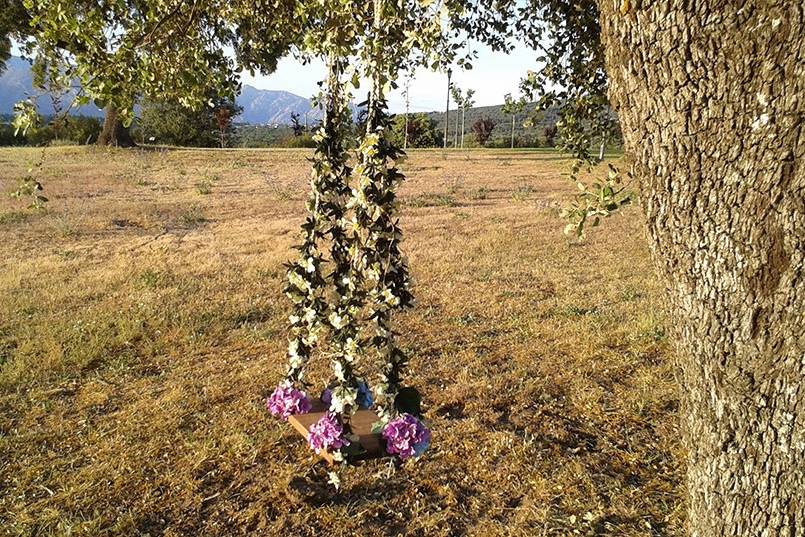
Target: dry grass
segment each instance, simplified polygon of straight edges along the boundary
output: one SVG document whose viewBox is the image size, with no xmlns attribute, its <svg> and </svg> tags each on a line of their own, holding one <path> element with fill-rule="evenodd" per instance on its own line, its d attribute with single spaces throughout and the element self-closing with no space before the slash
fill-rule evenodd
<svg viewBox="0 0 805 537">
<path fill-rule="evenodd" d="M 580 246 L 563 238 L 555 207 L 571 192 L 561 175 L 566 163 L 547 153 L 415 151 L 403 166 L 409 177 L 402 191 L 406 247 L 417 283 L 418 307 L 399 321 L 412 360 L 410 378 L 422 390 L 435 441 L 426 459 L 387 475 L 385 464 L 373 462 L 345 471 L 345 489 L 336 496 L 324 483 L 322 467 L 290 428 L 270 420 L 261 402 L 283 374 L 287 303 L 279 289 L 302 216 L 308 171 L 303 151 L 124 151 L 60 148 L 49 150 L 40 175 L 50 201 L 45 212 L 33 213 L 3 194 L 0 207 L 0 525 L 10 535 L 518 535 L 681 535 L 682 458 L 676 416 L 677 402 L 659 297 L 636 210 L 614 217 Z M 0 151 L 0 188 L 7 193 L 39 154 L 36 150 L 4 149 Z"/>
</svg>

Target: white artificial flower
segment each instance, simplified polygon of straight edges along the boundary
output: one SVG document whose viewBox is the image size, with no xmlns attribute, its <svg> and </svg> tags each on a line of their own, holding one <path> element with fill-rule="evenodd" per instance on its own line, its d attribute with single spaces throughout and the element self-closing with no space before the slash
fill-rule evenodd
<svg viewBox="0 0 805 537">
<path fill-rule="evenodd" d="M 295 272 L 289 272 L 288 277 L 288 281 L 297 288 L 309 291 L 311 288 L 310 283 L 303 278 Z"/>
<path fill-rule="evenodd" d="M 341 482 L 337 472 L 333 471 L 328 472 L 328 483 L 334 486 L 337 490 L 341 487 Z M 343 456 L 341 455 L 340 451 L 335 451 L 332 455 L 334 460 L 340 462 L 343 460 Z"/>
<path fill-rule="evenodd" d="M 344 373 L 343 365 L 338 361 L 334 361 L 333 363 L 333 367 L 334 375 L 338 380 L 343 381 L 345 380 Z"/>
<path fill-rule="evenodd" d="M 337 413 L 342 413 L 347 405 L 355 409 L 357 402 L 357 390 L 342 386 L 334 388 L 332 392 L 330 410 Z"/>
<path fill-rule="evenodd" d="M 334 328 L 338 329 L 342 328 L 347 325 L 348 319 L 342 316 L 341 316 L 334 312 L 332 312 L 328 318 L 331 324 Z"/>
<path fill-rule="evenodd" d="M 400 303 L 399 297 L 395 296 L 390 289 L 385 289 L 382 296 L 388 304 L 396 306 Z"/>
</svg>

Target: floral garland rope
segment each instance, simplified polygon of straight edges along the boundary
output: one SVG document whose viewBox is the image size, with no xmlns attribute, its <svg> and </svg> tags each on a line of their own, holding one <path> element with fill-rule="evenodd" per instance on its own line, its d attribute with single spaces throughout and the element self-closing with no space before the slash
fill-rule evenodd
<svg viewBox="0 0 805 537">
<path fill-rule="evenodd" d="M 408 359 L 396 343 L 392 320 L 393 311 L 413 306 L 411 282 L 406 261 L 399 248 L 402 238 L 397 215 L 396 188 L 404 177 L 393 164 L 402 152 L 390 142 L 386 135 L 389 124 L 383 88 L 388 67 L 383 60 L 383 0 L 374 0 L 374 25 L 370 49 L 375 61 L 368 69 L 372 74 L 372 89 L 369 100 L 367 130 L 359 146 L 356 189 L 350 190 L 347 182 L 351 172 L 345 143 L 350 116 L 349 97 L 340 81 L 347 61 L 331 53 L 328 58 L 328 78 L 322 97 L 325 101 L 325 120 L 316 137 L 308 218 L 303 226 L 304 243 L 300 246 L 300 259 L 289 266 L 286 293 L 294 304 L 294 313 L 290 316 L 292 336 L 288 354 L 290 365 L 285 380 L 266 401 L 272 413 L 284 419 L 291 414 L 309 412 L 312 406 L 305 392 L 304 370 L 323 327 L 329 328 L 331 360 L 337 384 L 322 394 L 329 411 L 309 429 L 308 442 L 316 452 L 327 450 L 336 460 L 344 461 L 348 455 L 360 453 L 361 448 L 351 429 L 351 417 L 358 409 L 372 406 L 372 398 L 367 386 L 356 374 L 355 365 L 363 342 L 359 341 L 362 309 L 367 304 L 367 317 L 375 333 L 368 341 L 384 361 L 379 381 L 374 390 L 381 420 L 377 425 L 385 441 L 387 452 L 402 459 L 421 455 L 430 443 L 430 432 L 419 419 L 419 395 L 412 387 L 401 390 L 400 379 Z M 333 271 L 325 278 L 322 273 L 323 256 L 319 245 L 329 237 Z M 338 485 L 338 474 L 331 474 L 331 482 Z M 354 215 L 351 221 L 346 216 L 351 209 Z M 407 402 L 399 400 L 405 390 Z"/>
<path fill-rule="evenodd" d="M 430 443 L 430 432 L 419 419 L 419 394 L 412 388 L 401 389 L 401 377 L 408 359 L 397 343 L 392 317 L 394 312 L 412 307 L 414 303 L 407 260 L 400 250 L 403 237 L 398 218 L 399 204 L 396 199 L 396 190 L 405 177 L 394 164 L 402 152 L 388 137 L 390 125 L 384 88 L 394 67 L 386 60 L 385 45 L 389 37 L 383 23 L 385 4 L 382 0 L 373 0 L 374 13 L 373 36 L 369 53 L 371 80 L 371 91 L 368 102 L 366 133 L 359 147 L 358 163 L 354 171 L 358 181 L 349 205 L 353 210 L 360 248 L 355 257 L 356 267 L 368 289 L 366 300 L 367 312 L 373 331 L 369 341 L 383 364 L 378 381 L 374 388 L 381 429 L 387 452 L 403 459 L 421 455 Z"/>
<path fill-rule="evenodd" d="M 330 281 L 323 275 L 324 257 L 321 246 L 327 238 L 340 238 L 343 227 L 342 222 L 349 190 L 346 180 L 351 171 L 347 165 L 348 154 L 344 144 L 343 110 L 345 106 L 339 82 L 343 63 L 330 56 L 328 63 L 328 80 L 319 97 L 325 104 L 325 120 L 314 137 L 316 144 L 312 160 L 311 191 L 307 204 L 308 215 L 302 227 L 303 243 L 296 247 L 300 253 L 298 259 L 288 265 L 287 281 L 283 291 L 293 304 L 293 311 L 289 318 L 291 335 L 287 353 L 289 366 L 283 383 L 269 400 L 269 408 L 273 414 L 284 419 L 299 410 L 310 411 L 310 403 L 303 390 L 309 386 L 304 379 L 306 368 L 323 329 L 337 327 L 343 323 L 331 313 L 332 306 L 327 299 L 326 292 Z M 334 273 L 345 271 L 340 257 Z M 330 250 L 339 250 L 334 243 Z"/>
<path fill-rule="evenodd" d="M 312 160 L 311 195 L 308 204 L 309 215 L 302 227 L 304 239 L 298 260 L 289 265 L 286 294 L 294 304 L 294 313 L 290 316 L 292 337 L 288 351 L 289 367 L 285 380 L 267 400 L 268 409 L 276 416 L 286 420 L 291 414 L 309 412 L 313 405 L 305 392 L 304 371 L 320 333 L 325 328 L 329 329 L 329 351 L 336 384 L 323 392 L 322 399 L 328 406 L 328 413 L 309 430 L 309 445 L 317 452 L 324 450 L 331 452 L 335 460 L 345 460 L 343 449 L 360 447 L 351 434 L 351 417 L 358 408 L 371 406 L 371 396 L 367 397 L 365 384 L 356 377 L 354 366 L 359 354 L 358 344 L 359 316 L 363 303 L 358 274 L 353 268 L 355 235 L 347 215 L 347 203 L 351 195 L 348 179 L 352 171 L 348 164 L 349 153 L 346 146 L 350 119 L 349 96 L 340 80 L 347 64 L 345 59 L 330 53 L 328 57 L 328 77 L 319 98 L 324 103 L 325 116 L 321 127 L 314 136 L 316 146 Z M 324 262 L 321 244 L 329 240 L 331 273 L 325 277 L 322 273 Z"/>
</svg>

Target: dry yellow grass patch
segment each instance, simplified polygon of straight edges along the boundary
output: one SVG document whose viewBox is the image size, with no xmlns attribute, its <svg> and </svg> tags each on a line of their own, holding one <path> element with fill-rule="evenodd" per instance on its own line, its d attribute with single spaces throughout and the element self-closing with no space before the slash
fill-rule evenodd
<svg viewBox="0 0 805 537">
<path fill-rule="evenodd" d="M 612 218 L 581 245 L 562 237 L 556 206 L 572 191 L 562 176 L 567 163 L 550 153 L 414 151 L 403 166 L 409 178 L 401 192 L 406 244 L 417 285 L 418 307 L 399 320 L 405 346 L 412 357 L 410 380 L 422 390 L 435 441 L 426 458 L 387 475 L 384 463 L 373 462 L 345 471 L 345 489 L 337 496 L 324 483 L 322 466 L 291 429 L 269 418 L 262 401 L 284 374 L 288 303 L 281 293 L 283 263 L 291 258 L 307 188 L 306 151 L 129 151 L 63 148 L 48 150 L 40 178 L 50 199 L 46 212 L 28 212 L 20 202 L 2 196 L 0 212 L 0 525 L 11 535 L 529 535 L 681 535 L 682 458 L 676 415 L 677 401 L 659 296 L 636 209 Z M 4 148 L 0 153 L 0 187 L 7 193 L 40 151 Z M 326 363 L 313 370 L 314 379 L 326 378 Z"/>
</svg>

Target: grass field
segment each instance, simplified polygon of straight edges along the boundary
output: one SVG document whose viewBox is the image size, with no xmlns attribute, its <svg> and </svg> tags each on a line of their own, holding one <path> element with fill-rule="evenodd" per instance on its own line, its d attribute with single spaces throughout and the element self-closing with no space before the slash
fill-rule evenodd
<svg viewBox="0 0 805 537">
<path fill-rule="evenodd" d="M 655 279 L 636 208 L 612 218 L 579 245 L 563 237 L 556 209 L 573 191 L 563 176 L 567 161 L 546 152 L 413 152 L 402 166 L 409 178 L 401 190 L 407 244 L 419 305 L 400 319 L 401 338 L 412 359 L 409 380 L 421 389 L 435 442 L 425 458 L 389 474 L 385 464 L 372 462 L 344 471 L 344 490 L 336 496 L 325 483 L 323 467 L 289 427 L 268 417 L 263 400 L 284 374 L 288 303 L 282 293 L 283 263 L 291 258 L 307 190 L 306 151 L 136 151 L 52 148 L 38 173 L 50 200 L 45 211 L 33 211 L 6 195 L 42 153 L 35 149 L 0 149 L 0 406 L 0 531 L 12 535 L 237 535 L 682 535 L 683 456 L 677 422 L 677 400 L 659 284 Z M 313 368 L 313 379 L 324 380 L 327 364 Z"/>
</svg>

